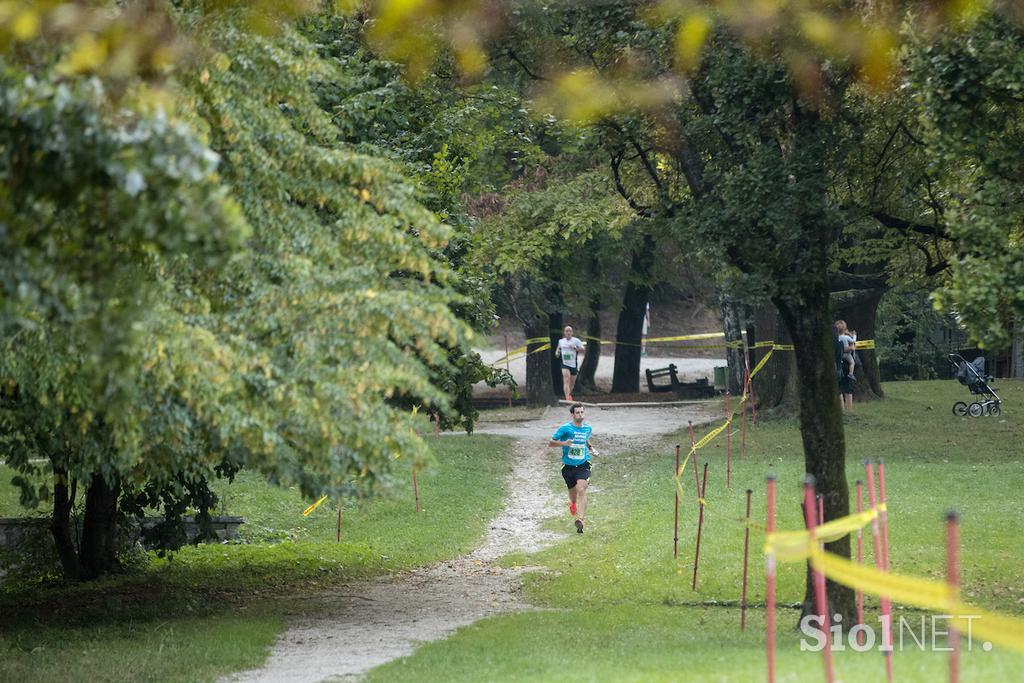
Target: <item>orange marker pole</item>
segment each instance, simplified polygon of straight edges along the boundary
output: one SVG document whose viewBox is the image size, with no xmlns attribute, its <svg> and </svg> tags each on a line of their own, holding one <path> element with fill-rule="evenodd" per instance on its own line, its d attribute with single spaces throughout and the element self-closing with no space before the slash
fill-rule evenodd
<svg viewBox="0 0 1024 683">
<path fill-rule="evenodd" d="M 695 441 L 694 432 L 692 424 L 692 421 L 688 421 L 689 432 L 691 449 L 689 457 L 692 457 L 695 480 L 697 499 L 702 497 L 699 475 L 697 470 L 696 453 L 694 450 Z"/>
<path fill-rule="evenodd" d="M 416 511 L 418 514 L 420 511 L 420 500 L 419 498 L 415 464 L 413 464 L 412 471 L 412 479 L 414 488 L 414 492 Z"/>
<path fill-rule="evenodd" d="M 880 524 L 882 547 L 883 567 L 888 572 L 889 566 L 889 551 L 887 513 L 887 509 L 883 508 L 880 512 L 879 518 Z M 887 499 L 885 477 L 885 468 L 884 461 L 879 459 L 877 468 L 879 488 L 879 501 L 881 505 L 887 507 Z"/>
<path fill-rule="evenodd" d="M 857 625 L 863 625 L 863 614 L 864 596 L 862 591 L 858 590 L 856 593 L 857 615 Z M 858 565 L 863 564 L 863 549 L 862 528 L 857 528 L 857 561 Z M 856 509 L 859 515 L 862 511 L 862 492 L 863 484 L 861 480 L 856 480 Z M 862 630 L 858 630 L 858 645 L 863 645 L 864 638 L 864 634 Z"/>
<path fill-rule="evenodd" d="M 885 657 L 885 661 L 887 681 L 891 683 L 893 679 L 891 637 L 891 604 L 889 599 L 882 595 L 880 601 L 882 616 L 882 647 Z M 879 520 L 876 516 L 872 523 L 873 544 L 876 568 L 884 572 Z M 877 502 L 873 464 L 869 460 L 865 460 L 866 477 L 868 485 L 869 504 L 872 509 L 876 508 Z"/>
<path fill-rule="evenodd" d="M 675 488 L 675 510 L 674 533 L 674 558 L 678 558 L 678 529 L 679 507 L 679 489 L 677 485 Z M 674 478 L 679 476 L 680 454 L 680 446 L 676 444 L 675 455 L 675 465 Z"/>
<path fill-rule="evenodd" d="M 732 450 L 732 411 L 729 406 L 730 400 L 729 392 L 725 391 L 725 421 L 728 423 L 725 428 L 725 469 L 727 476 L 729 469 L 729 455 Z"/>
<path fill-rule="evenodd" d="M 749 392 L 749 370 L 745 372 L 744 387 L 742 406 L 742 431 L 741 458 L 745 456 L 746 440 L 746 436 L 747 414 L 749 403 L 751 399 Z"/>
<path fill-rule="evenodd" d="M 706 490 L 708 463 L 705 461 L 703 471 L 703 483 L 700 489 L 700 496 L 698 528 L 695 555 L 694 568 L 692 584 L 692 590 L 696 590 L 696 583 L 698 570 L 700 543 L 703 519 L 704 505 L 704 494 Z"/>
<path fill-rule="evenodd" d="M 816 614 L 821 618 L 821 629 L 826 643 L 822 650 L 825 673 L 827 683 L 834 683 L 835 679 L 832 660 L 830 637 L 830 627 L 831 621 L 828 614 L 828 607 L 824 574 L 817 570 L 812 568 L 812 578 L 814 593 Z M 817 525 L 817 511 L 815 501 L 815 478 L 811 475 L 807 475 L 804 481 L 804 508 L 808 531 L 812 536 Z"/>
<path fill-rule="evenodd" d="M 959 576 L 957 556 L 958 548 L 958 517 L 956 511 L 949 511 L 947 515 L 947 579 L 953 599 L 959 599 Z M 950 653 L 949 662 L 949 683 L 959 683 L 960 640 L 959 631 L 951 624 L 948 631 Z"/>
<path fill-rule="evenodd" d="M 727 488 L 731 487 L 731 449 L 730 444 L 731 440 L 730 436 L 731 428 L 730 396 L 728 391 L 726 391 L 726 418 L 727 422 L 726 431 L 726 449 L 727 471 Z"/>
<path fill-rule="evenodd" d="M 744 554 L 742 573 L 741 615 L 741 632 L 745 630 L 745 619 L 747 603 L 747 591 L 748 561 L 750 530 L 750 517 L 752 490 L 747 488 L 746 495 L 745 533 Z"/>
<path fill-rule="evenodd" d="M 749 389 L 750 397 L 750 403 L 753 423 L 756 427 L 757 422 L 756 407 L 756 398 L 753 380 L 752 376 L 748 374 Z"/>
<path fill-rule="evenodd" d="M 818 524 L 824 524 L 823 498 L 821 494 L 816 494 L 817 514 Z M 824 542 L 820 543 L 820 548 L 824 550 Z"/>
<path fill-rule="evenodd" d="M 884 462 L 879 460 L 877 469 L 879 492 L 878 500 L 882 508 L 879 514 L 879 523 L 881 535 L 882 565 L 882 570 L 888 572 L 889 568 L 888 528 L 887 523 L 885 472 Z M 883 610 L 883 615 L 888 614 L 888 628 L 883 627 L 883 644 L 886 650 L 887 679 L 893 681 L 892 664 L 892 650 L 893 644 L 892 627 L 891 600 L 887 600 Z"/>
</svg>

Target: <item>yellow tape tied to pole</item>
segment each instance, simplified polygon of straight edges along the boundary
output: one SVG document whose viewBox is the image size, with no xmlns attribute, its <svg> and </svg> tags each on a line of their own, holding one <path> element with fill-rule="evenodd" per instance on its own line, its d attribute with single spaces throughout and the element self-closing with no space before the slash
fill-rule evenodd
<svg viewBox="0 0 1024 683">
<path fill-rule="evenodd" d="M 870 523 L 886 508 L 881 504 L 869 510 L 844 517 L 816 528 L 814 532 L 805 531 L 778 532 L 767 535 L 764 552 L 782 562 L 798 562 L 809 560 L 812 566 L 831 580 L 865 593 L 954 618 L 959 622 L 956 626 L 962 635 L 969 634 L 1018 651 L 1024 651 L 1024 620 L 987 611 L 959 600 L 956 592 L 948 583 L 892 573 L 857 563 L 821 549 L 819 543 L 835 540 Z"/>
<path fill-rule="evenodd" d="M 494 366 L 532 354 L 552 348 L 549 337 L 537 337 L 524 340 L 527 346 L 518 347 L 490 364 Z M 725 337 L 723 332 L 662 337 L 645 338 L 644 343 L 651 344 L 686 341 L 697 341 Z M 769 349 L 768 353 L 763 357 L 751 375 L 752 376 L 767 362 L 773 351 L 795 351 L 794 346 L 790 344 L 783 344 L 768 340 L 754 343 L 750 348 L 757 349 Z M 722 344 L 688 345 L 684 349 L 696 350 L 728 348 L 743 348 L 743 341 L 730 341 Z M 582 338 L 603 345 L 611 345 L 622 344 L 634 346 L 640 345 L 630 343 L 604 339 L 583 334 Z M 860 340 L 856 344 L 858 350 L 876 349 L 875 340 Z M 535 344 L 544 344 L 539 348 L 529 351 L 528 346 Z"/>
</svg>

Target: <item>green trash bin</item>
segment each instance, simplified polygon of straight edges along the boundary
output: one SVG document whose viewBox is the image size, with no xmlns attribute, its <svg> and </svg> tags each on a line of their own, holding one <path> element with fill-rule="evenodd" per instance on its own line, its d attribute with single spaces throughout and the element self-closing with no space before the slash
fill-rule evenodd
<svg viewBox="0 0 1024 683">
<path fill-rule="evenodd" d="M 728 374 L 728 366 L 719 366 L 713 368 L 714 384 L 716 390 L 724 392 L 727 388 Z"/>
</svg>

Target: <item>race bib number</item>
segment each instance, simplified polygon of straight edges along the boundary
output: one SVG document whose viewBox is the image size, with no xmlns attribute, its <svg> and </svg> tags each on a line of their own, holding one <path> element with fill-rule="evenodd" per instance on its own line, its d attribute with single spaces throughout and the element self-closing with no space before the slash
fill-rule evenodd
<svg viewBox="0 0 1024 683">
<path fill-rule="evenodd" d="M 573 361 L 573 354 L 570 352 L 563 352 L 562 356 L 563 360 L 564 361 L 568 363 Z"/>
<path fill-rule="evenodd" d="M 586 450 L 584 446 L 571 446 L 569 449 L 569 458 L 576 460 L 583 459 L 585 455 Z"/>
</svg>

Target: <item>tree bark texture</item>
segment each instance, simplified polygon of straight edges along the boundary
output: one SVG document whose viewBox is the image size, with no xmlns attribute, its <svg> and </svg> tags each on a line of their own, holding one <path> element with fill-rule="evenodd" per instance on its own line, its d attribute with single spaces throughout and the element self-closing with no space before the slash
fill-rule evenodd
<svg viewBox="0 0 1024 683">
<path fill-rule="evenodd" d="M 845 320 L 849 329 L 857 332 L 858 339 L 876 339 L 877 309 L 885 290 L 880 289 L 836 293 L 831 296 L 832 318 Z M 856 401 L 878 400 L 884 397 L 880 382 L 879 366 L 876 349 L 858 349 L 857 354 L 861 363 L 855 369 L 854 397 Z"/>
<path fill-rule="evenodd" d="M 774 351 L 771 358 L 753 379 L 755 398 L 759 409 L 778 408 L 782 410 L 796 410 L 798 405 L 799 385 L 796 367 L 795 353 L 791 351 Z M 753 316 L 753 329 L 748 328 L 747 338 L 750 349 L 750 368 L 752 371 L 769 350 L 767 347 L 754 348 L 755 343 L 772 341 L 782 344 L 792 344 L 792 339 L 775 306 L 769 301 L 765 301 L 756 307 Z"/>
<path fill-rule="evenodd" d="M 82 570 L 74 543 L 70 522 L 73 503 L 69 494 L 68 475 L 67 470 L 54 468 L 54 488 L 53 511 L 50 527 L 64 574 L 65 578 L 71 582 L 80 579 L 82 575 Z"/>
<path fill-rule="evenodd" d="M 551 349 L 548 355 L 550 366 L 551 379 L 553 392 L 556 397 L 565 399 L 561 366 L 561 359 L 557 352 L 559 339 L 563 338 L 563 314 L 559 312 L 548 314 L 548 335 Z"/>
<path fill-rule="evenodd" d="M 743 337 L 743 317 L 741 313 L 741 307 L 733 297 L 723 288 L 718 296 L 726 344 L 735 343 L 737 347 L 727 347 L 726 354 L 728 368 L 726 389 L 732 396 L 738 396 L 742 394 L 745 367 L 742 345 Z"/>
<path fill-rule="evenodd" d="M 612 393 L 639 393 L 640 383 L 641 347 L 643 322 L 651 292 L 648 282 L 655 255 L 656 241 L 649 235 L 645 235 L 641 248 L 632 257 L 630 279 L 625 288 L 622 307 L 619 314 L 616 333 L 616 342 L 612 389 Z"/>
<path fill-rule="evenodd" d="M 87 489 L 81 548 L 79 554 L 82 571 L 82 578 L 92 579 L 120 568 L 117 558 L 117 514 L 120 483 L 116 481 L 112 483 L 107 482 L 101 474 L 94 473 Z"/>
<path fill-rule="evenodd" d="M 806 471 L 815 477 L 818 494 L 822 495 L 826 521 L 849 515 L 849 494 L 845 471 L 845 438 L 834 366 L 834 350 L 829 315 L 827 284 L 823 277 L 818 288 L 811 283 L 800 288 L 799 296 L 775 297 L 776 306 L 790 333 L 795 350 L 790 353 L 794 356 L 801 389 L 799 396 L 799 416 Z M 829 614 L 842 613 L 846 624 L 855 614 L 853 589 L 828 581 Z M 844 557 L 850 557 L 850 542 L 848 536 L 826 545 L 826 550 Z M 805 613 L 814 600 L 808 572 L 808 589 L 805 600 Z"/>
<path fill-rule="evenodd" d="M 600 297 L 595 297 L 591 302 L 591 314 L 587 322 L 586 335 L 590 338 L 586 340 L 586 353 L 577 378 L 577 386 L 580 393 L 597 391 L 596 375 L 602 351 L 600 342 L 601 334 L 601 328 L 600 313 L 602 308 Z"/>
<path fill-rule="evenodd" d="M 552 388 L 550 369 L 550 360 L 554 351 L 538 351 L 546 342 L 541 341 L 527 344 L 526 369 L 526 404 L 533 406 L 556 405 L 557 401 Z M 524 315 L 524 332 L 527 339 L 542 338 L 549 338 L 548 316 L 542 313 Z"/>
</svg>

